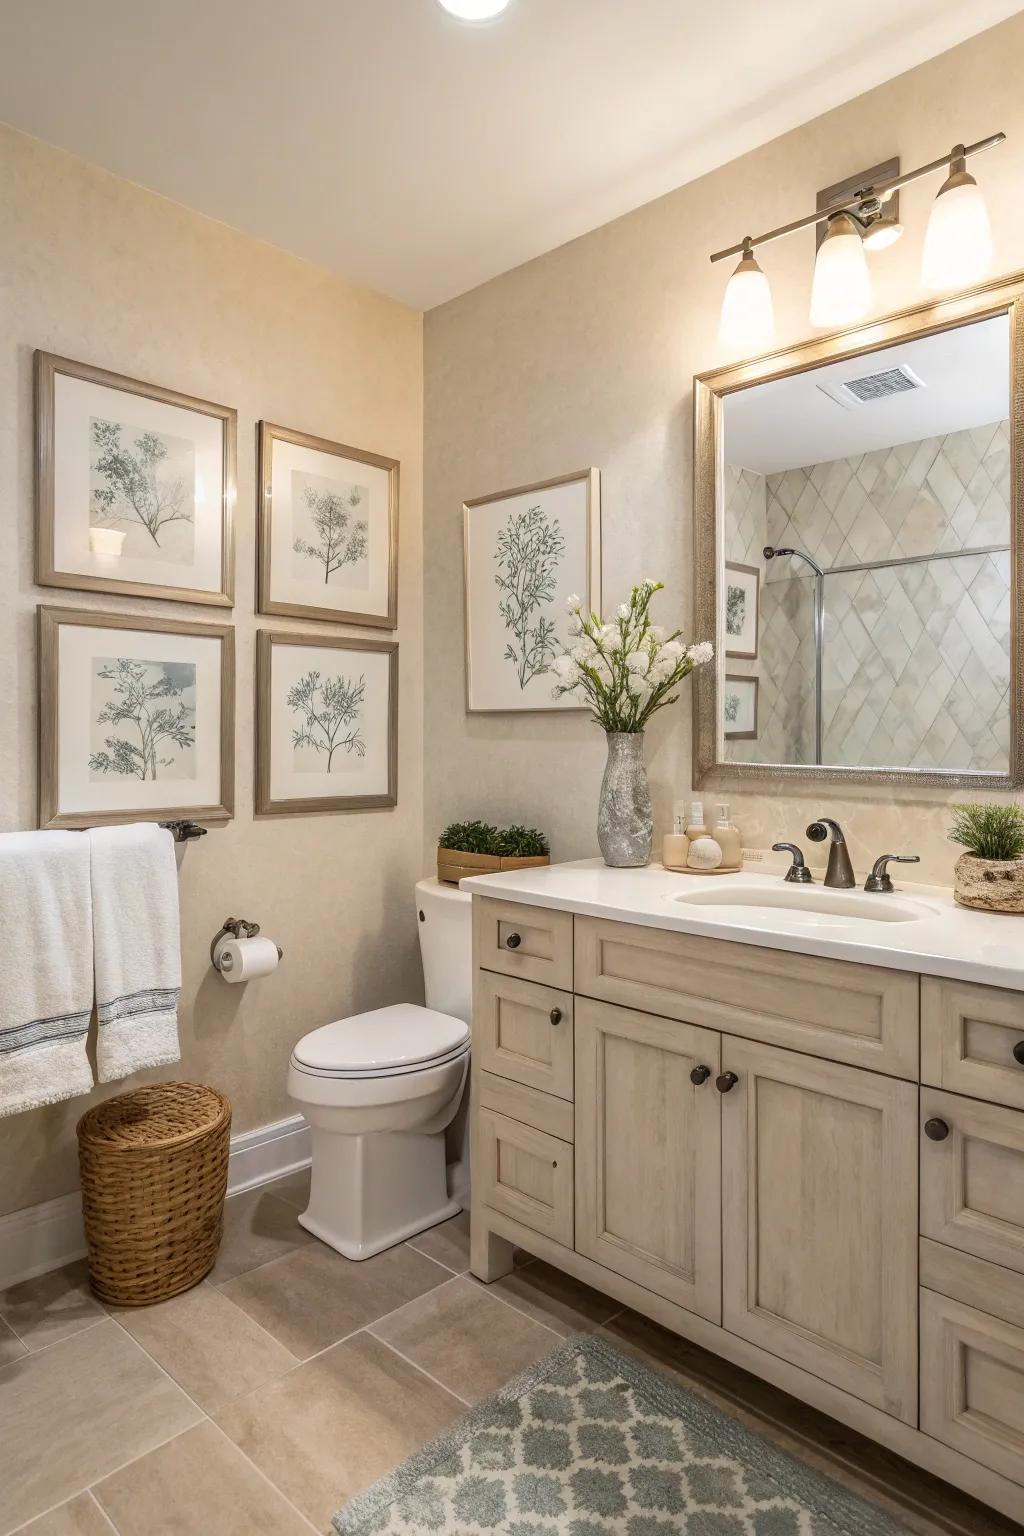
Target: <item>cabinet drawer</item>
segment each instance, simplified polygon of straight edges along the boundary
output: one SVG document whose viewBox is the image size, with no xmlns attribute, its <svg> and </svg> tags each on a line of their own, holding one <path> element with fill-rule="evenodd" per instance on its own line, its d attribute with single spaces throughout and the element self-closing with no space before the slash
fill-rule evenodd
<svg viewBox="0 0 1024 1536">
<path fill-rule="evenodd" d="M 473 1048 L 482 1069 L 568 1100 L 573 1098 L 573 995 L 516 977 L 503 976 L 484 970 L 475 972 L 473 1019 Z"/>
<path fill-rule="evenodd" d="M 477 1196 L 485 1205 L 504 1214 L 568 1247 L 573 1247 L 573 1148 L 568 1143 L 481 1106 L 477 1111 L 474 1177 L 478 1184 Z"/>
<path fill-rule="evenodd" d="M 475 967 L 523 978 L 568 991 L 573 990 L 573 914 L 566 912 L 490 898 L 473 897 L 473 935 Z"/>
<path fill-rule="evenodd" d="M 563 1141 L 571 1143 L 574 1138 L 574 1109 L 572 1103 L 486 1071 L 478 1071 L 476 1082 L 477 1104 L 501 1115 L 533 1127 Z"/>
<path fill-rule="evenodd" d="M 927 1434 L 1018 1484 L 1024 1484 L 1024 1329 L 965 1304 L 923 1288 L 921 1292 L 921 1429 Z"/>
<path fill-rule="evenodd" d="M 575 923 L 575 991 L 607 1001 L 917 1081 L 919 1056 L 919 984 L 917 975 L 582 916 Z"/>
<path fill-rule="evenodd" d="M 922 1082 L 1024 1110 L 1024 1062 L 1014 1057 L 1015 1048 L 1024 1056 L 1024 993 L 991 987 L 926 977 L 922 979 Z"/>
<path fill-rule="evenodd" d="M 924 1236 L 1024 1274 L 1024 1113 L 927 1088 L 921 1089 L 921 1231 Z M 943 1140 L 930 1140 L 922 1127 L 933 1119 L 949 1128 Z"/>
<path fill-rule="evenodd" d="M 1024 1329 L 1024 1275 L 993 1264 L 923 1237 L 920 1243 L 920 1282 L 923 1287 Z"/>
</svg>

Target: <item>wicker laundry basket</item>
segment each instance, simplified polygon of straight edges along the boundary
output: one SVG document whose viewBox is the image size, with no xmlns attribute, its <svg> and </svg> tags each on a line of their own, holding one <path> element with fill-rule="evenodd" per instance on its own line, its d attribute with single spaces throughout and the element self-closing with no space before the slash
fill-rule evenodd
<svg viewBox="0 0 1024 1536">
<path fill-rule="evenodd" d="M 143 1306 L 163 1300 L 198 1284 L 213 1266 L 221 1240 L 228 1167 L 231 1105 L 223 1095 L 209 1086 L 187 1083 L 167 1083 L 139 1088 L 98 1105 L 84 1114 L 77 1127 L 85 1228 L 91 1284 L 101 1300 L 121 1306 Z"/>
</svg>

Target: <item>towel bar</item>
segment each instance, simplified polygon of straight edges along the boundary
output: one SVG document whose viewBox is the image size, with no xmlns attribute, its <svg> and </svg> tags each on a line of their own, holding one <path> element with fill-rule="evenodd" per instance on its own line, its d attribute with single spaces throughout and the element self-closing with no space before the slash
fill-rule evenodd
<svg viewBox="0 0 1024 1536">
<path fill-rule="evenodd" d="M 173 820 L 158 823 L 161 827 L 171 831 L 175 843 L 182 843 L 199 838 L 206 835 L 208 829 L 191 820 Z"/>
</svg>

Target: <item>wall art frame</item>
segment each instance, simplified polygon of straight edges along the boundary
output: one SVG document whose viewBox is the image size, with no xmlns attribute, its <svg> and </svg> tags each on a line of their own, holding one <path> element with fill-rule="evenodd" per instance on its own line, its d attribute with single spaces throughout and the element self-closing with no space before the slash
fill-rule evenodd
<svg viewBox="0 0 1024 1536">
<path fill-rule="evenodd" d="M 236 493 L 237 411 L 229 407 L 43 351 L 35 352 L 36 515 L 35 580 L 43 586 L 226 607 L 234 604 L 234 513 Z"/>
<path fill-rule="evenodd" d="M 40 604 L 37 610 L 39 671 L 39 826 L 75 828 L 144 820 L 227 821 L 234 814 L 235 678 L 234 631 L 231 626 L 94 610 L 67 609 Z"/>
<path fill-rule="evenodd" d="M 399 460 L 271 423 L 259 421 L 257 460 L 258 581 L 257 610 L 261 614 L 394 630 L 398 621 Z"/>
<path fill-rule="evenodd" d="M 395 808 L 398 796 L 398 642 L 391 640 L 266 630 L 257 634 L 256 693 L 255 811 L 256 817 L 334 813 Z M 344 666 L 341 656 L 351 657 L 347 670 L 325 675 L 324 667 Z"/>
</svg>

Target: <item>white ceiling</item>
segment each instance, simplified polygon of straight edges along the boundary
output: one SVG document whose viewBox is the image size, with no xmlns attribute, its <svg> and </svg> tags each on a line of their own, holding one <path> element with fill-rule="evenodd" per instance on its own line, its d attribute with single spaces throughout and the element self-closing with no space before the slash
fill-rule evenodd
<svg viewBox="0 0 1024 1536">
<path fill-rule="evenodd" d="M 1005 314 L 729 394 L 724 403 L 724 461 L 764 474 L 836 460 L 1002 420 L 1009 415 L 1009 324 Z M 821 389 L 902 365 L 907 365 L 925 387 L 850 407 L 839 404 Z"/>
<path fill-rule="evenodd" d="M 181 202 L 420 308 L 428 308 L 681 184 L 1017 12 L 1020 0 L 880 0 L 845 6 L 798 0 L 513 0 L 502 19 L 484 27 L 460 24 L 431 0 L 0 0 L 0 119 Z"/>
</svg>

